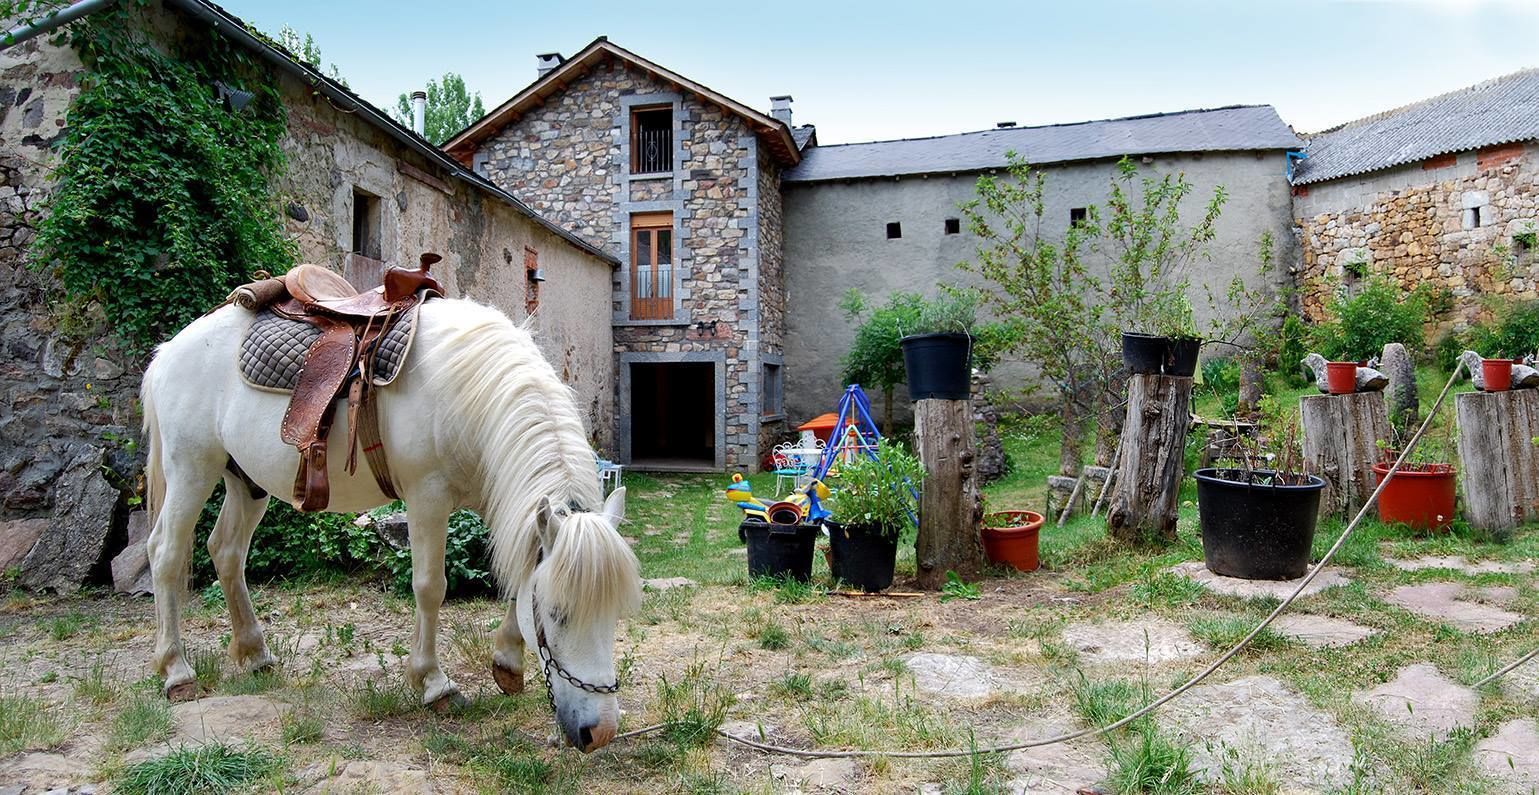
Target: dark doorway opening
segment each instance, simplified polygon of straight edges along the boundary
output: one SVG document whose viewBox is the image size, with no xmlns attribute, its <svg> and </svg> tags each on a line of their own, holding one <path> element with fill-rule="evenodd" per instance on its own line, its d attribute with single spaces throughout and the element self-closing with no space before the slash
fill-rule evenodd
<svg viewBox="0 0 1539 795">
<path fill-rule="evenodd" d="M 717 413 L 714 362 L 696 363 L 631 363 L 631 462 L 633 466 L 669 469 L 714 469 L 716 457 L 715 427 Z"/>
</svg>

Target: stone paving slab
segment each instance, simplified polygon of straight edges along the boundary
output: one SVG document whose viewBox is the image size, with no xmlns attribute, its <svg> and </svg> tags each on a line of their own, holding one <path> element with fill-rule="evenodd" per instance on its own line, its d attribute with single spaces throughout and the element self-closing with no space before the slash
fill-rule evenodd
<svg viewBox="0 0 1539 795">
<path fill-rule="evenodd" d="M 1499 681 L 1505 691 L 1509 694 L 1528 701 L 1539 701 L 1539 658 L 1528 662 L 1514 669 L 1502 677 Z"/>
<path fill-rule="evenodd" d="M 1421 739 L 1429 735 L 1439 740 L 1446 739 L 1450 731 L 1459 726 L 1473 726 L 1478 696 L 1472 689 L 1462 686 L 1441 674 L 1432 663 L 1417 663 L 1401 669 L 1393 680 L 1369 691 L 1353 694 L 1353 701 L 1373 709 L 1383 719 L 1414 739 Z"/>
<path fill-rule="evenodd" d="M 255 695 L 235 695 L 206 697 L 172 706 L 172 715 L 175 732 L 172 744 L 183 742 L 201 743 L 217 740 L 247 740 L 257 732 L 277 727 L 281 709 L 279 703 L 267 697 Z"/>
<path fill-rule="evenodd" d="M 1272 598 L 1283 599 L 1291 595 L 1303 578 L 1292 580 L 1251 580 L 1222 576 L 1209 571 L 1201 561 L 1187 561 L 1173 567 L 1170 572 L 1198 583 L 1216 593 L 1245 598 Z M 1337 567 L 1327 567 L 1300 596 L 1311 596 L 1329 588 L 1349 584 L 1350 580 Z"/>
<path fill-rule="evenodd" d="M 1499 631 L 1516 624 L 1523 619 L 1521 615 L 1473 600 L 1483 598 L 1499 600 L 1505 596 L 1503 589 L 1471 589 L 1459 583 L 1434 582 L 1397 587 L 1386 597 L 1386 601 L 1416 614 L 1450 624 L 1462 630 L 1483 634 Z"/>
<path fill-rule="evenodd" d="M 1492 561 L 1470 562 L 1464 556 L 1454 555 L 1452 556 L 1429 556 L 1407 559 L 1385 557 L 1383 561 L 1399 569 L 1409 571 L 1428 569 L 1447 569 L 1471 575 L 1491 573 L 1520 574 L 1535 572 L 1535 565 L 1530 562 L 1517 562 L 1511 563 Z"/>
<path fill-rule="evenodd" d="M 1063 630 L 1062 639 L 1090 663 L 1111 663 L 1144 662 L 1150 665 L 1192 658 L 1204 653 L 1204 647 L 1184 628 L 1163 620 L 1153 619 L 1142 621 L 1114 622 L 1070 625 Z"/>
<path fill-rule="evenodd" d="M 427 771 L 391 762 L 353 760 L 345 762 L 338 770 L 335 763 L 313 765 L 300 772 L 300 782 L 315 780 L 313 784 L 301 791 L 307 794 L 324 795 L 367 792 L 398 793 L 434 793 L 440 791 L 432 782 Z"/>
<path fill-rule="evenodd" d="M 1313 648 L 1340 648 L 1359 642 L 1378 633 L 1376 629 L 1359 625 L 1347 620 L 1327 616 L 1285 613 L 1268 626 L 1280 635 L 1297 640 Z"/>
<path fill-rule="evenodd" d="M 1009 753 L 1003 764 L 1013 777 L 1006 788 L 1009 792 L 1021 795 L 1058 795 L 1075 792 L 1101 782 L 1107 776 L 1104 746 L 1097 739 L 1084 739 L 1042 747 L 1023 749 Z M 1073 719 L 1063 716 L 1050 717 L 1034 717 L 1001 739 L 1004 744 L 1055 736 L 1081 728 Z"/>
<path fill-rule="evenodd" d="M 1262 763 L 1275 774 L 1284 791 L 1330 791 L 1350 784 L 1354 749 L 1347 733 L 1333 718 L 1279 680 L 1268 676 L 1251 676 L 1223 684 L 1198 686 L 1169 704 L 1160 715 L 1161 722 L 1170 726 L 1191 744 L 1194 766 L 1207 783 L 1221 783 L 1225 758 L 1232 753 L 1241 762 Z"/>
<path fill-rule="evenodd" d="M 979 659 L 971 656 L 922 652 L 908 656 L 904 661 L 918 689 L 931 694 L 965 699 L 982 698 L 994 693 L 997 682 L 993 670 Z"/>
<path fill-rule="evenodd" d="M 1504 792 L 1534 792 L 1539 786 L 1539 733 L 1532 718 L 1518 718 L 1502 724 L 1496 733 L 1477 744 L 1474 750 L 1474 757 L 1477 767 L 1488 776 L 1502 783 Z"/>
</svg>

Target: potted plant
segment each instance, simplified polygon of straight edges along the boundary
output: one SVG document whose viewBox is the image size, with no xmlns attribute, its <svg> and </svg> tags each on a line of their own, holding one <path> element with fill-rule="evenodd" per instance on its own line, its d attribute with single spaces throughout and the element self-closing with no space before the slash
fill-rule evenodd
<svg viewBox="0 0 1539 795">
<path fill-rule="evenodd" d="M 1454 518 L 1456 509 L 1456 469 L 1449 461 L 1449 446 L 1446 435 L 1427 434 L 1386 485 L 1378 500 L 1378 513 L 1382 522 L 1404 524 L 1417 530 L 1436 531 L 1446 530 Z M 1384 451 L 1382 460 L 1373 465 L 1376 486 L 1384 481 L 1399 454 L 1381 439 L 1379 445 Z"/>
<path fill-rule="evenodd" d="M 833 490 L 829 507 L 834 520 L 823 523 L 830 536 L 831 570 L 836 578 L 868 592 L 880 591 L 892 585 L 896 553 L 899 544 L 913 544 L 915 537 L 916 490 L 923 479 L 924 471 L 917 457 L 899 444 L 882 438 L 873 456 L 860 456 L 841 465 L 837 487 Z"/>
<path fill-rule="evenodd" d="M 971 382 L 972 331 L 976 317 L 976 299 L 973 294 L 964 292 L 948 292 L 935 299 L 921 301 L 917 319 L 900 342 L 911 400 L 935 399 L 964 400 L 970 398 Z"/>
<path fill-rule="evenodd" d="M 1242 442 L 1238 465 L 1196 470 L 1199 516 L 1205 567 L 1216 574 L 1246 579 L 1282 580 L 1299 578 L 1307 571 L 1318 517 L 1319 502 L 1325 483 L 1321 478 L 1301 472 L 1302 456 L 1297 444 L 1297 423 L 1271 396 L 1261 400 L 1262 434 L 1259 440 Z"/>
<path fill-rule="evenodd" d="M 1185 293 L 1186 285 L 1184 281 L 1168 290 L 1160 291 L 1149 298 L 1141 325 L 1153 332 L 1123 331 L 1122 336 L 1123 362 L 1131 374 L 1159 374 L 1190 377 L 1194 375 L 1202 342 L 1197 333 L 1191 305 Z"/>
<path fill-rule="evenodd" d="M 1506 358 L 1482 358 L 1481 365 L 1484 387 L 1486 392 L 1500 392 L 1509 390 L 1511 386 L 1514 360 Z"/>
<path fill-rule="evenodd" d="M 1025 510 L 1007 510 L 986 513 L 983 518 L 981 537 L 986 557 L 992 562 L 1007 565 L 1024 572 L 1035 571 L 1039 566 L 1039 532 L 1045 521 L 1043 514 Z"/>
</svg>

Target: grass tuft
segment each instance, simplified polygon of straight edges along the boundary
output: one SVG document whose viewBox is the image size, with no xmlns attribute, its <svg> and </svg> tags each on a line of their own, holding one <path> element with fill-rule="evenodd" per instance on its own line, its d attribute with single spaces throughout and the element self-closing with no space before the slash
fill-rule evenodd
<svg viewBox="0 0 1539 795">
<path fill-rule="evenodd" d="M 758 630 L 758 638 L 761 648 L 768 650 L 782 650 L 788 648 L 791 644 L 791 636 L 786 628 L 777 623 L 770 622 Z"/>
<path fill-rule="evenodd" d="M 415 692 L 403 685 L 376 686 L 372 681 L 366 681 L 362 687 L 355 690 L 350 694 L 350 708 L 355 716 L 364 720 L 379 720 L 404 715 L 417 711 L 419 707 L 419 698 Z"/>
<path fill-rule="evenodd" d="M 493 653 L 493 638 L 492 629 L 484 622 L 472 619 L 450 622 L 447 637 L 449 647 L 458 662 L 465 668 L 476 671 L 486 671 L 491 668 Z"/>
<path fill-rule="evenodd" d="M 1189 748 L 1177 743 L 1159 731 L 1151 720 L 1138 721 L 1131 732 L 1109 740 L 1109 773 L 1107 782 L 1115 792 L 1125 795 L 1143 794 L 1150 795 L 1197 795 L 1202 789 L 1193 769 Z"/>
<path fill-rule="evenodd" d="M 114 717 L 107 744 L 108 749 L 115 751 L 125 751 L 159 741 L 169 736 L 172 730 L 172 717 L 169 705 L 157 692 L 149 696 L 141 695 Z"/>
<path fill-rule="evenodd" d="M 66 640 L 82 632 L 95 622 L 87 616 L 77 611 L 63 615 L 57 616 L 47 619 L 42 622 L 45 631 L 54 641 L 61 641 Z"/>
<path fill-rule="evenodd" d="M 1189 628 L 1193 635 L 1214 648 L 1226 650 L 1238 643 L 1253 629 L 1258 621 L 1242 616 L 1201 617 L 1190 622 Z M 1248 654 L 1255 654 L 1273 651 L 1283 648 L 1287 643 L 1286 639 L 1268 627 L 1256 635 L 1243 651 Z"/>
<path fill-rule="evenodd" d="M 1175 575 L 1169 572 L 1161 571 L 1146 576 L 1132 586 L 1131 592 L 1141 605 L 1148 607 L 1166 607 L 1176 609 L 1188 607 L 1196 603 L 1206 592 L 1204 586 L 1188 578 Z"/>
<path fill-rule="evenodd" d="M 278 670 L 263 670 L 241 674 L 224 680 L 220 687 L 221 691 L 234 695 L 255 695 L 270 692 L 283 686 L 285 681 L 283 675 Z"/>
<path fill-rule="evenodd" d="M 727 688 L 708 673 L 703 662 L 696 660 L 689 665 L 678 679 L 670 682 L 666 676 L 660 677 L 655 693 L 656 704 L 655 709 L 661 722 L 669 724 L 663 735 L 678 747 L 700 747 L 712 741 L 716 731 L 725 720 L 728 710 L 735 702 L 735 698 Z"/>
<path fill-rule="evenodd" d="M 234 748 L 217 742 L 204 745 L 181 747 L 164 756 L 142 762 L 125 768 L 119 777 L 114 792 L 120 795 L 201 795 L 234 791 L 263 780 L 281 771 L 284 765 L 282 758 L 271 752 L 258 748 Z"/>
<path fill-rule="evenodd" d="M 225 655 L 218 651 L 200 648 L 189 651 L 187 655 L 188 661 L 193 668 L 196 682 L 202 692 L 209 692 L 215 689 L 222 680 Z"/>
<path fill-rule="evenodd" d="M 813 694 L 812 680 L 809 674 L 789 671 L 770 684 L 769 692 L 778 698 L 785 699 L 803 700 L 812 698 Z"/>
<path fill-rule="evenodd" d="M 45 702 L 38 698 L 13 694 L 0 696 L 0 754 L 26 750 L 46 750 L 60 745 L 66 737 L 66 728 Z"/>
</svg>

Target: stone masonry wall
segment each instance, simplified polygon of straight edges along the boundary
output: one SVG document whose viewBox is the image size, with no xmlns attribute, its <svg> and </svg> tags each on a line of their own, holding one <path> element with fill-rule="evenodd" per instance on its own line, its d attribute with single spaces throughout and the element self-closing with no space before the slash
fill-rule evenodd
<svg viewBox="0 0 1539 795">
<path fill-rule="evenodd" d="M 769 450 L 787 434 L 784 406 L 784 351 L 786 296 L 783 250 L 783 209 L 780 185 L 780 169 L 767 152 L 760 151 L 758 173 L 759 235 L 758 243 L 759 265 L 758 304 L 760 316 L 759 348 L 764 362 L 781 364 L 782 405 L 776 414 L 771 415 L 761 406 L 761 415 L 765 418 L 776 417 L 768 422 L 761 419 L 758 447 L 760 451 Z"/>
<path fill-rule="evenodd" d="M 756 467 L 760 440 L 759 304 L 751 295 L 761 282 L 759 252 L 761 189 L 757 140 L 739 117 L 614 62 L 604 62 L 573 80 L 543 105 L 532 109 L 482 144 L 487 178 L 516 194 L 558 223 L 615 253 L 624 265 L 615 272 L 613 299 L 614 350 L 619 366 L 619 446 L 623 460 L 629 461 L 628 362 L 724 361 L 723 405 L 718 406 L 717 465 L 729 468 Z M 674 214 L 675 317 L 663 320 L 631 321 L 629 315 L 631 213 L 668 211 Z M 629 108 L 649 104 L 672 105 L 674 114 L 674 170 L 670 176 L 629 177 Z M 774 179 L 774 201 L 778 205 L 778 179 Z"/>
<path fill-rule="evenodd" d="M 1520 240 L 1539 229 L 1539 145 L 1519 143 L 1435 158 L 1378 173 L 1295 188 L 1295 219 L 1302 232 L 1302 263 L 1297 276 L 1304 313 L 1311 319 L 1321 318 L 1334 290 L 1372 274 L 1385 275 L 1408 290 L 1424 284 L 1445 288 L 1453 299 L 1451 311 L 1434 320 L 1440 331 L 1462 328 L 1484 316 L 1483 299 L 1490 297 L 1539 299 L 1539 256 Z"/>
</svg>

